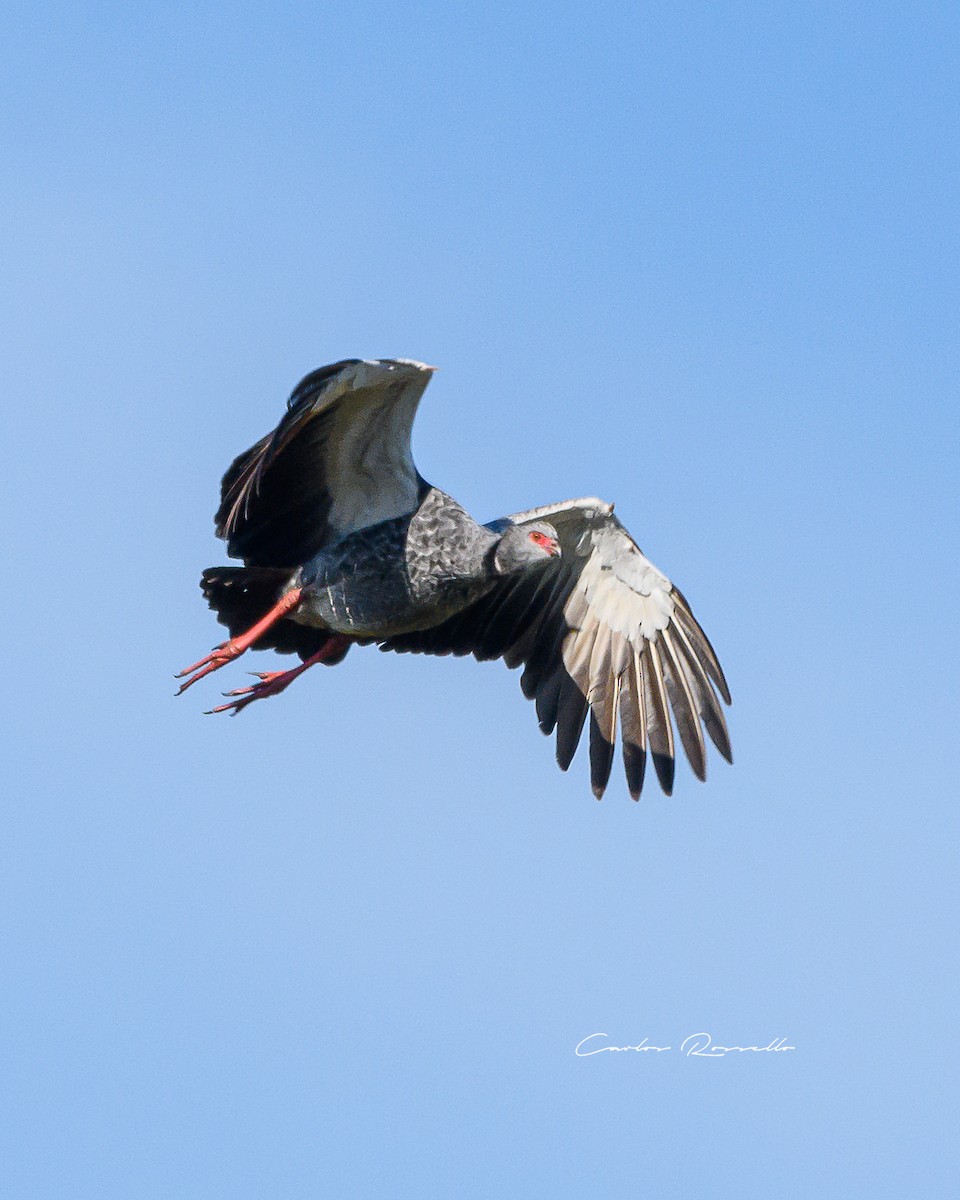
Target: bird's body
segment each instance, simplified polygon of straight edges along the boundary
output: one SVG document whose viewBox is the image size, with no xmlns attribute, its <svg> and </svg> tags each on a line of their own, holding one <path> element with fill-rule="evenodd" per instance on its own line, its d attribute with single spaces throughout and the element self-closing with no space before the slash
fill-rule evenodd
<svg viewBox="0 0 960 1200">
<path fill-rule="evenodd" d="M 280 691 L 314 662 L 338 663 L 353 643 L 377 642 L 385 650 L 501 657 L 511 666 L 523 665 L 522 690 L 535 701 L 542 730 L 557 730 L 557 760 L 567 769 L 589 713 L 591 777 L 598 798 L 608 781 L 619 720 L 628 787 L 638 798 L 649 750 L 662 788 L 671 792 L 675 757 L 671 708 L 687 756 L 700 779 L 706 774 L 703 728 L 728 760 L 731 748 L 716 690 L 728 704 L 730 695 L 715 655 L 683 597 L 641 553 L 605 503 L 594 498 L 567 501 L 481 525 L 450 496 L 427 483 L 412 464 L 409 430 L 432 368 L 407 360 L 347 360 L 311 373 L 295 388 L 278 428 L 233 462 L 224 479 L 216 529 L 245 566 L 205 570 L 200 585 L 232 638 L 186 671 L 182 690 L 251 647 L 299 653 L 302 666 L 268 674 L 214 711 L 239 711 L 253 701 Z"/>
<path fill-rule="evenodd" d="M 347 535 L 325 547 L 301 569 L 297 580 L 305 592 L 295 620 L 363 640 L 378 640 L 436 626 L 489 591 L 498 578 L 489 562 L 491 551 L 500 538 L 476 522 L 458 503 L 437 489 L 428 487 L 414 512 Z"/>
</svg>

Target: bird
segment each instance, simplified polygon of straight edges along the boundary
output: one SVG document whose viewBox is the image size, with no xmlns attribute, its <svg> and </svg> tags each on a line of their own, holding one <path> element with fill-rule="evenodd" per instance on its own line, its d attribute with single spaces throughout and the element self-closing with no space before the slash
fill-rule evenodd
<svg viewBox="0 0 960 1200">
<path fill-rule="evenodd" d="M 642 552 L 607 502 L 595 497 L 569 499 L 479 524 L 454 498 L 424 480 L 412 460 L 411 431 L 420 400 L 437 367 L 408 359 L 350 359 L 316 369 L 296 384 L 277 427 L 234 460 L 223 477 L 215 525 L 229 557 L 244 564 L 204 569 L 199 586 L 229 638 L 181 672 L 179 694 L 251 649 L 298 655 L 300 663 L 288 669 L 254 673 L 256 684 L 222 693 L 227 701 L 208 711 L 238 713 L 256 701 L 279 694 L 314 664 L 337 665 L 353 645 L 377 645 L 384 651 L 501 659 L 511 668 L 523 667 L 520 683 L 545 734 L 555 734 L 559 768 L 569 769 L 589 717 L 589 765 L 592 793 L 600 800 L 610 780 L 618 732 L 628 794 L 639 800 L 649 759 L 662 792 L 673 794 L 678 739 L 696 778 L 706 779 L 705 732 L 724 760 L 733 761 L 723 706 L 731 703 L 730 691 L 716 654 L 682 593 Z"/>
</svg>

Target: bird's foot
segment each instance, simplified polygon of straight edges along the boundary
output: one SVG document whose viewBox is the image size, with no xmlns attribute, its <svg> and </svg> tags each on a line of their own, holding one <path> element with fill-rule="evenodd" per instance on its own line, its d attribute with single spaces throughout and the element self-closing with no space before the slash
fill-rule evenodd
<svg viewBox="0 0 960 1200">
<path fill-rule="evenodd" d="M 259 621 L 246 632 L 219 645 L 203 658 L 178 673 L 175 678 L 184 679 L 177 693 L 181 694 L 200 679 L 217 670 L 243 653 L 266 632 L 269 628 L 296 608 L 301 596 L 301 588 L 294 588 L 284 594 L 274 607 Z"/>
<path fill-rule="evenodd" d="M 235 697 L 224 704 L 209 710 L 208 715 L 229 711 L 235 715 L 252 702 L 280 693 L 312 663 L 308 661 L 288 670 L 252 673 L 260 682 L 244 688 L 238 688 L 222 694 L 227 697 Z"/>
<path fill-rule="evenodd" d="M 296 667 L 285 670 L 251 673 L 260 681 L 250 686 L 223 693 L 229 702 L 209 710 L 208 715 L 228 711 L 235 715 L 252 702 L 281 692 L 300 675 L 315 664 L 331 660 L 339 661 L 352 639 L 343 635 L 331 635 L 319 649 Z"/>
<path fill-rule="evenodd" d="M 175 678 L 179 679 L 189 676 L 181 685 L 176 695 L 181 694 L 200 679 L 217 670 L 243 653 L 246 647 L 237 645 L 239 639 L 232 639 L 218 645 L 205 657 L 178 673 Z"/>
</svg>

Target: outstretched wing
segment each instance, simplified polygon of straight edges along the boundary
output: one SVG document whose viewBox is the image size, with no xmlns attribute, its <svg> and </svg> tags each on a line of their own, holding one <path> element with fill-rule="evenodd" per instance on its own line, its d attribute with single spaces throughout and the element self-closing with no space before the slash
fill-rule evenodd
<svg viewBox="0 0 960 1200">
<path fill-rule="evenodd" d="M 718 694 L 729 705 L 729 690 L 716 655 L 682 594 L 643 554 L 613 513 L 613 506 L 591 497 L 532 510 L 492 523 L 492 529 L 546 519 L 557 529 L 563 556 L 522 577 L 506 579 L 491 592 L 437 628 L 386 640 L 382 649 L 440 654 L 473 654 L 480 660 L 502 657 L 511 668 L 524 664 L 521 688 L 535 703 L 541 729 L 547 734 L 557 731 L 557 759 L 562 770 L 569 768 L 589 713 L 591 781 L 595 796 L 602 796 L 611 772 L 618 718 L 628 787 L 635 800 L 641 793 L 648 751 L 664 793 L 672 792 L 675 762 L 674 722 L 691 767 L 701 781 L 706 771 L 704 728 L 723 757 L 732 762 L 730 741 Z"/>
<path fill-rule="evenodd" d="M 226 540 L 229 554 L 252 566 L 297 566 L 313 556 L 324 544 L 358 529 L 414 511 L 423 483 L 412 460 L 410 434 L 417 407 L 434 368 L 406 360 L 347 360 L 321 368 L 305 377 L 292 392 L 286 413 L 276 429 L 235 460 L 223 478 L 216 526 L 218 535 Z"/>
</svg>

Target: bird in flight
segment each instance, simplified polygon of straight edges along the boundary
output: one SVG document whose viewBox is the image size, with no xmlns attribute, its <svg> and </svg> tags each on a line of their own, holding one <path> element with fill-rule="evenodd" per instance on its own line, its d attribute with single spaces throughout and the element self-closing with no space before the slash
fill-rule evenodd
<svg viewBox="0 0 960 1200">
<path fill-rule="evenodd" d="M 705 731 L 725 760 L 733 757 L 720 698 L 729 705 L 731 696 L 716 655 L 681 592 L 647 559 L 613 513 L 613 505 L 594 498 L 570 499 L 479 525 L 455 500 L 423 479 L 412 460 L 411 429 L 418 405 L 435 368 L 407 359 L 345 360 L 313 371 L 294 388 L 278 427 L 234 460 L 223 478 L 215 531 L 242 566 L 209 568 L 201 574 L 202 593 L 231 636 L 181 673 L 180 693 L 251 648 L 298 654 L 301 663 L 289 669 L 256 673 L 257 683 L 225 693 L 228 701 L 210 711 L 238 713 L 255 701 L 278 694 L 312 665 L 340 663 L 352 645 L 378 644 L 382 650 L 502 659 L 511 667 L 523 666 L 521 689 L 534 702 L 542 732 L 556 732 L 556 757 L 562 770 L 569 768 L 588 717 L 591 788 L 599 800 L 609 782 L 618 725 L 627 787 L 635 800 L 641 793 L 648 756 L 663 792 L 671 795 L 675 768 L 675 728 L 695 776 L 706 778 Z"/>
</svg>

